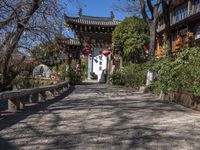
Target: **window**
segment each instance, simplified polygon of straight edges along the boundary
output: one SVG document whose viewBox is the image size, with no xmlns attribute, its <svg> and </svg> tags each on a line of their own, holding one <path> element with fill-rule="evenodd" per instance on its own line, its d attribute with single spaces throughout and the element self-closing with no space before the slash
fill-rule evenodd
<svg viewBox="0 0 200 150">
<path fill-rule="evenodd" d="M 175 9 L 173 15 L 174 20 L 173 23 L 175 23 L 184 19 L 188 16 L 188 6 L 186 5 L 182 6 L 181 6 Z"/>
<path fill-rule="evenodd" d="M 195 3 L 194 1 L 196 8 L 196 12 L 200 12 L 200 0 L 195 0 Z"/>
<path fill-rule="evenodd" d="M 200 0 L 195 0 L 195 4 L 200 4 Z"/>
<path fill-rule="evenodd" d="M 195 39 L 200 39 L 200 24 L 197 24 L 195 27 Z"/>
</svg>

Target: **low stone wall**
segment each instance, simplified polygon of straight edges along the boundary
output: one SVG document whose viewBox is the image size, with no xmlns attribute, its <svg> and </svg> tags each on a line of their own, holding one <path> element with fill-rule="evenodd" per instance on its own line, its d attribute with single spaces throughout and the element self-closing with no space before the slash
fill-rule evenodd
<svg viewBox="0 0 200 150">
<path fill-rule="evenodd" d="M 191 108 L 196 110 L 200 110 L 200 97 L 196 97 L 191 94 L 188 92 L 179 92 L 175 91 L 170 95 L 166 95 L 162 93 L 161 92 L 160 98 L 161 100 L 165 100 L 177 103 L 178 104 L 180 104 L 186 107 Z"/>
<path fill-rule="evenodd" d="M 17 110 L 24 109 L 26 103 L 32 103 L 43 102 L 49 97 L 53 97 L 58 95 L 65 91 L 66 91 L 69 86 L 69 82 L 67 81 L 53 85 L 44 86 L 35 88 L 25 89 L 18 90 L 14 91 L 8 91 L 0 93 L 0 102 L 4 99 L 8 99 L 8 108 L 10 112 L 16 112 Z"/>
</svg>

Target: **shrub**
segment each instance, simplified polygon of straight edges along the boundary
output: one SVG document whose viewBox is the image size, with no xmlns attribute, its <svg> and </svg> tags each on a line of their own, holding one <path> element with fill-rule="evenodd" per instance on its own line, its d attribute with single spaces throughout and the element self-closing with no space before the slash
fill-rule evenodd
<svg viewBox="0 0 200 150">
<path fill-rule="evenodd" d="M 126 85 L 133 87 L 139 87 L 145 84 L 146 80 L 147 70 L 147 64 L 145 63 L 141 64 L 137 64 L 131 63 L 127 65 L 127 67 L 126 65 L 124 69 L 125 73 L 125 81 Z"/>
<path fill-rule="evenodd" d="M 68 77 L 70 84 L 75 85 L 76 84 L 80 84 L 81 82 L 81 75 L 77 72 L 76 71 L 72 66 L 68 71 Z"/>
<path fill-rule="evenodd" d="M 34 79 L 30 78 L 30 75 L 28 74 L 21 74 L 17 76 L 15 77 L 17 78 L 13 79 L 12 84 L 13 87 L 18 89 L 31 88 L 35 86 L 35 84 Z"/>
<path fill-rule="evenodd" d="M 83 61 L 81 67 L 83 74 L 82 75 L 83 79 L 87 79 L 88 75 L 88 65 L 84 62 Z"/>
<path fill-rule="evenodd" d="M 90 75 L 91 75 L 91 79 L 95 80 L 99 77 L 93 72 L 91 72 Z"/>
<path fill-rule="evenodd" d="M 200 77 L 199 79 L 200 73 L 200 60 L 199 62 L 200 54 L 200 48 L 186 48 L 188 49 L 183 49 L 181 52 L 177 53 L 177 60 L 173 61 L 167 58 L 158 59 L 153 61 L 152 66 L 152 68 L 157 75 L 156 76 L 152 85 L 151 86 L 152 89 L 158 88 L 158 86 L 154 86 L 159 83 L 159 88 L 165 93 L 169 93 L 174 90 L 179 91 L 188 91 L 192 93 L 192 94 L 196 96 L 200 96 Z"/>
<path fill-rule="evenodd" d="M 145 61 L 144 58 L 145 56 L 143 46 L 149 43 L 148 29 L 147 24 L 143 19 L 136 17 L 127 17 L 126 19 L 116 26 L 116 27 L 112 34 L 112 40 L 113 44 L 118 46 L 119 50 L 120 51 L 113 51 L 114 55 L 116 53 L 121 55 L 122 56 L 124 61 L 128 62 L 129 61 L 134 62 L 136 63 Z"/>
<path fill-rule="evenodd" d="M 67 76 L 66 69 L 66 65 L 65 64 L 61 64 L 59 65 L 55 65 L 52 69 L 54 73 L 59 75 L 61 80 L 61 81 L 65 81 Z"/>
<path fill-rule="evenodd" d="M 117 69 L 115 73 L 110 76 L 110 79 L 113 85 L 125 85 L 125 74 L 123 69 Z"/>
</svg>

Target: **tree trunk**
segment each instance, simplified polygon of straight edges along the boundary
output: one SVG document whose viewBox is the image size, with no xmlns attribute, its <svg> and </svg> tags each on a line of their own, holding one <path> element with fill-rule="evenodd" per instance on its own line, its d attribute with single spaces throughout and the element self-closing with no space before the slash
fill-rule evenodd
<svg viewBox="0 0 200 150">
<path fill-rule="evenodd" d="M 42 1 L 40 0 L 34 0 L 32 3 L 31 7 L 28 9 L 30 9 L 24 17 L 23 19 L 19 20 L 15 23 L 17 23 L 16 31 L 14 33 L 10 33 L 7 38 L 7 39 L 4 44 L 3 42 L 2 49 L 2 51 L 6 53 L 5 54 L 2 65 L 2 71 L 1 69 L 2 75 L 2 77 L 0 87 L 1 85 L 0 90 L 6 90 L 9 85 L 10 87 L 10 85 L 12 81 L 16 76 L 17 70 L 11 67 L 10 64 L 11 57 L 13 53 L 17 46 L 22 34 L 27 26 L 30 19 L 33 15 L 35 12 L 39 7 Z M 14 75 L 13 73 L 14 70 Z"/>
<path fill-rule="evenodd" d="M 14 51 L 22 34 L 24 30 L 25 29 L 21 28 L 19 29 L 17 30 L 19 31 L 16 31 L 15 35 L 9 39 L 9 41 L 4 45 L 2 49 L 6 52 L 5 57 L 3 61 L 2 76 L 2 82 L 3 82 L 1 86 L 2 86 L 1 89 L 6 89 L 8 85 L 12 82 L 14 76 L 15 79 L 15 77 L 12 73 L 12 68 L 10 68 L 10 61 L 12 54 Z"/>
<path fill-rule="evenodd" d="M 172 50 L 171 37 L 170 32 L 171 34 L 170 25 L 170 10 L 171 2 L 167 1 L 168 0 L 163 0 L 162 5 L 162 7 L 164 18 L 163 17 L 165 24 L 165 33 L 167 40 L 168 47 L 168 51 L 167 51 L 169 56 L 173 55 L 172 54 Z"/>
<path fill-rule="evenodd" d="M 150 51 L 150 56 L 154 56 L 155 52 L 155 46 L 156 42 L 155 44 L 156 36 L 156 31 L 155 26 L 156 26 L 154 22 L 152 21 L 150 22 L 149 23 L 150 37 L 149 49 Z"/>
<path fill-rule="evenodd" d="M 150 55 L 150 59 L 151 59 L 153 58 L 155 53 L 156 39 L 156 25 L 154 21 L 153 20 L 148 22 L 150 33 L 150 40 L 149 47 Z M 150 70 L 152 69 L 148 69 L 147 75 L 146 86 L 148 86 L 152 83 L 153 79 L 153 75 L 154 76 L 152 71 Z"/>
</svg>

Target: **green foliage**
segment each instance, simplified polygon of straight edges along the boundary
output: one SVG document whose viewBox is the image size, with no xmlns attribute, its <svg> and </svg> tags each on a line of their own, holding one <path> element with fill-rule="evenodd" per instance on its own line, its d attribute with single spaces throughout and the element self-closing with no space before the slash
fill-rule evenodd
<svg viewBox="0 0 200 150">
<path fill-rule="evenodd" d="M 130 63 L 126 66 L 125 66 L 124 70 L 125 74 L 125 81 L 126 85 L 133 87 L 139 87 L 145 84 L 146 80 L 147 70 L 147 65 L 146 63 L 140 64 L 136 64 Z"/>
<path fill-rule="evenodd" d="M 180 78 L 178 78 L 178 76 L 180 73 L 181 72 L 177 69 L 179 65 L 179 62 L 170 60 L 171 59 L 165 58 L 157 58 L 152 61 L 152 69 L 154 73 L 154 79 L 153 83 L 150 87 L 155 93 L 159 94 L 161 90 L 165 93 L 169 93 L 170 92 L 174 89 L 175 89 L 177 85 L 176 80 L 178 83 L 182 83 L 181 82 L 177 80 L 180 80 Z"/>
<path fill-rule="evenodd" d="M 127 18 L 117 26 L 113 32 L 112 36 L 112 40 L 115 46 L 116 46 L 120 49 L 119 54 L 123 56 L 124 60 L 128 61 L 137 62 L 141 62 L 143 59 L 144 52 L 143 50 L 143 46 L 148 43 L 149 40 L 148 35 L 148 29 L 147 25 L 143 19 L 136 17 L 129 17 Z"/>
<path fill-rule="evenodd" d="M 91 79 L 93 79 L 94 80 L 98 78 L 98 76 L 93 72 L 91 72 L 90 75 L 91 75 Z"/>
<path fill-rule="evenodd" d="M 37 60 L 49 66 L 53 66 L 61 63 L 60 53 L 60 49 L 62 48 L 60 45 L 55 42 L 49 42 L 42 44 L 36 47 L 32 50 L 32 56 Z"/>
<path fill-rule="evenodd" d="M 88 65 L 86 63 L 82 63 L 81 67 L 82 73 L 83 71 L 82 77 L 83 75 L 83 79 L 87 79 L 88 75 Z"/>
<path fill-rule="evenodd" d="M 110 76 L 110 79 L 113 85 L 125 85 L 125 76 L 124 69 L 117 69 L 115 73 Z"/>
<path fill-rule="evenodd" d="M 196 96 L 200 96 L 200 66 L 200 60 L 199 62 L 200 54 L 200 48 L 186 48 L 188 49 L 183 49 L 181 52 L 177 53 L 177 60 L 173 61 L 167 58 L 157 59 L 152 62 L 152 68 L 154 72 L 155 76 L 154 82 L 151 86 L 152 89 L 157 91 L 161 90 L 165 93 L 169 93 L 174 90 L 179 91 L 188 91 L 192 93 L 192 94 Z"/>
<path fill-rule="evenodd" d="M 82 83 L 81 82 L 81 75 L 77 72 L 76 71 L 74 68 L 75 67 L 70 67 L 68 71 L 68 75 L 67 76 L 69 80 L 70 84 L 74 85 Z"/>
<path fill-rule="evenodd" d="M 29 72 L 23 72 L 25 73 L 16 76 L 16 77 L 12 82 L 12 86 L 18 89 L 22 89 L 34 87 L 35 85 L 34 79 L 31 79 L 29 74 L 27 73 Z"/>
<path fill-rule="evenodd" d="M 66 65 L 64 64 L 60 64 L 62 65 L 57 65 L 52 68 L 53 72 L 57 74 L 61 77 L 61 81 L 69 80 L 70 84 L 74 85 L 76 84 L 80 84 L 82 79 L 81 80 L 81 76 L 80 72 L 77 72 L 75 68 L 77 68 L 73 65 L 72 64 L 70 68 L 69 66 L 69 68 L 66 72 Z"/>
<path fill-rule="evenodd" d="M 52 69 L 54 73 L 58 74 L 61 78 L 62 81 L 65 81 L 67 76 L 66 69 L 66 65 L 64 64 L 60 64 L 62 65 L 55 65 Z"/>
<path fill-rule="evenodd" d="M 147 71 L 147 65 L 146 63 L 140 64 L 129 63 L 122 69 L 118 69 L 111 77 L 111 82 L 115 85 L 125 85 L 137 88 L 145 84 Z"/>
</svg>

